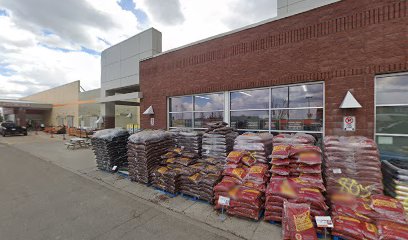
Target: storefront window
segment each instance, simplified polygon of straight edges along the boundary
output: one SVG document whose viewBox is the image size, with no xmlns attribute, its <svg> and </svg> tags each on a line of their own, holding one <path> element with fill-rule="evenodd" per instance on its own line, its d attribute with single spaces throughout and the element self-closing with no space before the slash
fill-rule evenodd
<svg viewBox="0 0 408 240">
<path fill-rule="evenodd" d="M 170 113 L 170 127 L 192 127 L 192 113 Z"/>
<path fill-rule="evenodd" d="M 269 123 L 268 125 L 269 117 L 269 112 L 267 111 L 234 111 L 232 112 L 231 113 L 231 126 L 236 129 L 247 129 L 258 130 L 256 129 L 263 130 L 268 130 L 269 128 Z"/>
<path fill-rule="evenodd" d="M 376 77 L 376 130 L 376 140 L 380 150 L 383 159 L 395 158 L 399 159 L 408 160 L 408 93 L 408 73 L 404 73 L 400 74 L 396 74 Z"/>
<path fill-rule="evenodd" d="M 323 85 L 321 84 L 302 84 L 304 85 L 290 86 L 289 89 L 289 107 L 291 108 L 302 107 L 323 107 Z"/>
<path fill-rule="evenodd" d="M 258 90 L 247 90 L 243 91 L 231 92 L 230 97 L 231 106 L 231 110 L 238 110 L 261 109 L 268 109 L 269 107 L 269 89 L 262 89 Z"/>
<path fill-rule="evenodd" d="M 313 134 L 318 137 L 323 135 L 324 127 L 324 87 L 323 83 L 314 83 L 310 84 L 305 84 L 285 86 L 280 86 L 269 88 L 244 90 L 221 93 L 195 95 L 169 98 L 169 127 L 189 127 L 199 129 L 206 128 L 208 123 L 216 121 L 229 121 L 230 126 L 240 131 L 269 131 L 275 134 L 282 133 L 290 133 L 303 132 Z"/>
<path fill-rule="evenodd" d="M 192 96 L 185 96 L 183 97 L 178 97 L 170 98 L 170 112 L 179 112 L 192 111 L 193 109 L 193 101 Z"/>
<path fill-rule="evenodd" d="M 194 96 L 194 104 L 195 102 L 194 109 L 196 111 L 223 111 L 224 109 L 224 95 L 225 94 L 222 93 L 218 94 L 214 94 L 200 95 Z"/>
<path fill-rule="evenodd" d="M 174 97 L 169 98 L 169 127 L 172 128 L 180 127 L 195 128 L 201 129 L 202 128 L 207 128 L 207 124 L 216 121 L 224 121 L 224 93 L 215 93 L 213 94 L 207 94 L 190 96 Z"/>
<path fill-rule="evenodd" d="M 208 123 L 222 121 L 224 120 L 224 112 L 216 111 L 218 112 L 202 112 L 194 113 L 194 127 L 197 128 L 206 128 Z"/>
</svg>

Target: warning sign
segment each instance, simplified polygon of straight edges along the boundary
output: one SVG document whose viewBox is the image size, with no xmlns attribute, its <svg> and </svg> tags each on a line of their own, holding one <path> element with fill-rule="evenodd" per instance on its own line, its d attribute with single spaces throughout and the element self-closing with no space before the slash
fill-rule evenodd
<svg viewBox="0 0 408 240">
<path fill-rule="evenodd" d="M 343 119 L 343 129 L 346 131 L 355 131 L 355 125 L 356 121 L 355 120 L 355 116 L 345 116 Z"/>
</svg>

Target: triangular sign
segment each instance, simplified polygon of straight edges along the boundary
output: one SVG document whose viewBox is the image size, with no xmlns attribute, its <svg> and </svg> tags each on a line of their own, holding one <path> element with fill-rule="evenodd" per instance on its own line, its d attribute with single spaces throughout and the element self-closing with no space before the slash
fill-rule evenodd
<svg viewBox="0 0 408 240">
<path fill-rule="evenodd" d="M 146 109 L 143 114 L 146 115 L 153 115 L 154 114 L 153 107 L 152 106 L 148 106 L 150 107 Z"/>
<path fill-rule="evenodd" d="M 355 98 L 349 90 L 346 95 L 343 100 L 343 101 L 340 106 L 341 109 L 358 108 L 359 108 L 363 107 L 361 105 Z"/>
<path fill-rule="evenodd" d="M 100 116 L 96 121 L 95 123 L 98 124 L 102 124 L 103 122 L 103 118 Z"/>
</svg>

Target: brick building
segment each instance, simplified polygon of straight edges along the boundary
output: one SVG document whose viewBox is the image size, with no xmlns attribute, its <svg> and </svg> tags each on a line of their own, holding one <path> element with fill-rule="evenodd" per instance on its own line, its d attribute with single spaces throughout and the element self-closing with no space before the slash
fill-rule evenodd
<svg viewBox="0 0 408 240">
<path fill-rule="evenodd" d="M 382 150 L 408 155 L 408 134 L 408 29 L 408 1 L 394 0 L 343 0 L 295 15 L 252 26 L 157 55 L 140 63 L 140 88 L 143 95 L 141 102 L 141 112 L 152 106 L 154 110 L 154 115 L 141 115 L 141 124 L 143 128 L 166 128 L 179 127 L 204 128 L 206 122 L 221 119 L 241 130 L 280 132 L 309 132 L 319 136 L 324 135 L 362 135 L 377 139 Z M 361 108 L 345 109 L 339 108 L 348 90 L 361 103 Z M 344 131 L 343 121 L 345 116 L 355 116 L 355 131 Z M 151 118 L 155 119 L 152 127 Z"/>
</svg>

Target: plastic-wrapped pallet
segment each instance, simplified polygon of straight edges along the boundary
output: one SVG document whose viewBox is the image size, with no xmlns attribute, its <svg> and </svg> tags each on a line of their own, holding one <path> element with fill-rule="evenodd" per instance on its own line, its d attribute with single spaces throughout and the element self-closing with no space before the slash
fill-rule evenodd
<svg viewBox="0 0 408 240">
<path fill-rule="evenodd" d="M 321 173 L 322 156 L 321 149 L 317 146 L 313 146 L 313 136 L 305 134 L 297 135 L 280 134 L 274 137 L 273 142 L 274 147 L 271 156 L 271 162 L 272 166 L 270 170 L 272 174 L 266 193 L 265 214 L 265 220 L 282 221 L 283 204 L 286 200 L 290 202 L 299 203 L 311 203 L 310 210 L 312 216 L 318 216 L 325 215 L 328 207 L 325 203 L 325 199 L 323 193 L 325 190 Z"/>
<path fill-rule="evenodd" d="M 251 153 L 251 155 L 255 157 L 258 162 L 268 163 L 268 158 L 271 153 L 272 149 L 272 143 L 273 135 L 269 133 L 245 133 L 240 135 L 235 139 L 234 148 L 235 151 L 246 151 Z"/>
<path fill-rule="evenodd" d="M 408 162 L 399 160 L 387 160 L 382 162 L 382 170 L 384 178 L 384 188 L 386 194 L 391 196 L 397 199 L 402 203 L 404 207 L 406 212 L 408 212 Z"/>
<path fill-rule="evenodd" d="M 383 190 L 381 167 L 379 156 L 379 152 L 376 144 L 373 140 L 360 136 L 347 137 L 331 136 L 324 137 L 324 172 L 327 188 L 327 192 L 330 194 L 340 191 L 345 191 L 361 197 L 367 197 L 373 194 L 381 194 Z"/>
<path fill-rule="evenodd" d="M 114 166 L 116 166 L 119 168 L 123 167 L 127 167 L 127 163 L 128 163 L 126 154 L 128 149 L 126 148 L 129 134 L 126 130 L 120 129 L 104 129 L 96 132 L 93 136 L 91 140 L 93 152 L 94 152 L 98 169 L 106 171 L 111 171 Z"/>
<path fill-rule="evenodd" d="M 268 165 L 257 161 L 251 153 L 243 151 L 233 151 L 228 155 L 222 179 L 214 188 L 215 201 L 221 196 L 230 197 L 230 205 L 226 208 L 229 215 L 248 218 L 258 220 L 263 210 L 264 194 L 266 187 L 266 183 L 269 178 Z M 219 209 L 222 207 L 217 204 L 215 208 Z"/>
<path fill-rule="evenodd" d="M 202 153 L 203 157 L 209 157 L 214 158 L 218 160 L 223 164 L 225 163 L 225 159 L 229 152 L 233 150 L 234 142 L 235 139 L 238 135 L 238 133 L 234 132 L 232 128 L 227 127 L 227 123 L 223 122 L 218 122 L 214 123 L 210 123 L 208 128 L 203 136 L 202 143 Z"/>
<path fill-rule="evenodd" d="M 173 129 L 169 132 L 172 134 L 175 139 L 176 145 L 181 148 L 187 152 L 195 153 L 199 156 L 201 156 L 202 150 L 202 140 L 203 132 L 194 131 L 190 129 L 182 128 L 176 128 L 178 129 Z"/>
<path fill-rule="evenodd" d="M 174 145 L 173 141 L 170 134 L 164 131 L 160 130 L 146 130 L 134 134 L 129 137 L 128 150 L 129 171 L 129 175 L 131 180 L 147 184 L 152 182 L 152 174 L 155 169 L 159 164 L 161 160 L 160 156 L 164 154 L 170 146 Z"/>
</svg>

